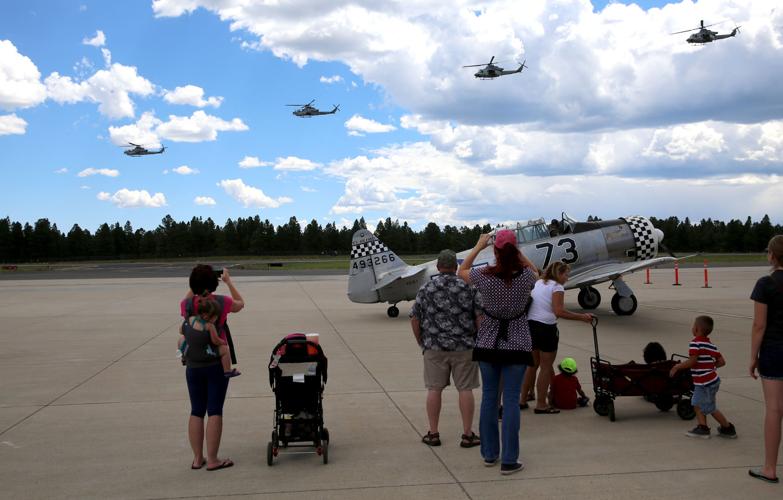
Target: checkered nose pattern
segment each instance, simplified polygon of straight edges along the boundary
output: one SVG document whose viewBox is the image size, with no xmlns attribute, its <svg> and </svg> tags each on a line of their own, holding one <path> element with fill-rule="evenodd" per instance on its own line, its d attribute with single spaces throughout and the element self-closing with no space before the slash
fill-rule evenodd
<svg viewBox="0 0 783 500">
<path fill-rule="evenodd" d="M 635 244 L 636 256 L 636 260 L 645 260 L 654 258 L 657 252 L 657 242 L 654 233 L 654 227 L 650 221 L 643 217 L 634 216 L 623 218 L 631 229 Z"/>
<path fill-rule="evenodd" d="M 351 259 L 357 259 L 373 255 L 379 253 L 388 252 L 389 248 L 380 241 L 376 239 L 363 243 L 353 244 L 351 252 Z"/>
</svg>

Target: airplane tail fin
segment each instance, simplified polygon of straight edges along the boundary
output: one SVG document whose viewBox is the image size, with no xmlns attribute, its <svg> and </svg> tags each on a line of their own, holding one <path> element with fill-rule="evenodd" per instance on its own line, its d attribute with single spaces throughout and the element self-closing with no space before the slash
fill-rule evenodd
<svg viewBox="0 0 783 500">
<path fill-rule="evenodd" d="M 371 232 L 366 229 L 360 229 L 353 235 L 352 242 L 348 289 L 348 296 L 351 301 L 361 303 L 374 303 L 380 300 L 379 292 L 373 288 L 391 271 L 408 265 L 392 251 Z"/>
</svg>

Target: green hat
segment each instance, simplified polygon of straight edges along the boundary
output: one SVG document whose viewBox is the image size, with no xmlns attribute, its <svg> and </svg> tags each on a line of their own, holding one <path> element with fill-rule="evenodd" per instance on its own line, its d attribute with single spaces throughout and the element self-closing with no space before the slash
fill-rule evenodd
<svg viewBox="0 0 783 500">
<path fill-rule="evenodd" d="M 567 357 L 562 360 L 559 366 L 562 371 L 569 374 L 573 374 L 577 373 L 577 366 L 576 362 L 573 358 Z"/>
</svg>

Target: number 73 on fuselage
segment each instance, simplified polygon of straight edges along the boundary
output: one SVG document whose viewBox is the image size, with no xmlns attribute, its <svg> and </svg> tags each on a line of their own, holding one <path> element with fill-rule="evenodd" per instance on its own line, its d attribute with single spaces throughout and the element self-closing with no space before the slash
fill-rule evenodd
<svg viewBox="0 0 783 500">
<path fill-rule="evenodd" d="M 622 279 L 623 275 L 676 260 L 674 256 L 657 257 L 665 234 L 655 227 L 646 217 L 634 216 L 602 221 L 578 222 L 563 214 L 561 220 L 548 225 L 541 219 L 499 227 L 515 231 L 520 249 L 540 270 L 557 260 L 570 264 L 572 269 L 565 289 L 579 289 L 578 302 L 582 308 L 590 310 L 597 308 L 601 301 L 601 295 L 593 285 L 610 281 L 615 291 L 611 301 L 612 310 L 619 315 L 630 315 L 635 312 L 638 302 L 632 290 Z M 361 303 L 385 302 L 391 304 L 387 312 L 390 317 L 396 317 L 399 313 L 396 303 L 414 299 L 419 288 L 438 273 L 435 260 L 416 266 L 409 266 L 368 230 L 362 229 L 353 234 L 348 287 L 348 296 L 351 301 Z M 480 252 L 474 263 L 474 268 L 494 264 L 494 254 L 491 246 Z M 471 250 L 464 250 L 457 255 L 460 262 Z"/>
</svg>

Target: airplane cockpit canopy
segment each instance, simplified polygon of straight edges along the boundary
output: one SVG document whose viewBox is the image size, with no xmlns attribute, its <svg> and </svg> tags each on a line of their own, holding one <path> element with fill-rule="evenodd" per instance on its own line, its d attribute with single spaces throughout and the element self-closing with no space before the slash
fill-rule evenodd
<svg viewBox="0 0 783 500">
<path fill-rule="evenodd" d="M 499 225 L 496 229 L 507 229 L 515 231 L 518 243 L 524 243 L 544 239 L 550 237 L 550 232 L 544 219 L 533 219 L 535 220 L 530 220 L 525 223 L 519 222 L 512 224 Z"/>
</svg>

